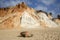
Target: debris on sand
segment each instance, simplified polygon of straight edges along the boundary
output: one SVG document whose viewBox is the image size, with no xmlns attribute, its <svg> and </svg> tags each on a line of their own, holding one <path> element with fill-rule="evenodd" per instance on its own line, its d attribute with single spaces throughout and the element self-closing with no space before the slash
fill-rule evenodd
<svg viewBox="0 0 60 40">
<path fill-rule="evenodd" d="M 24 31 L 20 33 L 20 37 L 32 37 L 33 35 L 34 34 L 30 34 L 28 31 Z"/>
</svg>

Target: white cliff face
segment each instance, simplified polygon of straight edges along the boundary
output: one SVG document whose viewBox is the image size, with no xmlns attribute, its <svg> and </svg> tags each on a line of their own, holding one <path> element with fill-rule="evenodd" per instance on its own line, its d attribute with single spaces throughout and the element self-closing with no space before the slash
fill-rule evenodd
<svg viewBox="0 0 60 40">
<path fill-rule="evenodd" d="M 41 12 L 36 14 L 37 13 L 32 12 L 24 11 L 22 16 L 21 19 L 21 27 L 26 28 L 51 28 L 58 27 L 58 25 L 50 19 L 48 17 L 45 13 Z"/>
<path fill-rule="evenodd" d="M 22 16 L 21 19 L 21 26 L 25 28 L 38 28 L 40 26 L 38 22 L 27 12 L 25 11 Z"/>
<path fill-rule="evenodd" d="M 60 20 L 59 19 L 55 19 L 54 22 L 56 22 L 59 26 L 60 28 Z"/>
<path fill-rule="evenodd" d="M 41 12 L 40 13 L 36 13 L 33 11 L 31 12 L 31 10 L 25 10 L 24 12 L 20 13 L 20 12 L 18 12 L 7 16 L 3 18 L 0 18 L 0 19 L 2 19 L 0 20 L 1 23 L 0 25 L 2 28 L 5 28 L 6 27 L 6 28 L 13 28 L 14 27 L 16 29 L 17 28 L 23 27 L 23 28 L 53 28 L 53 27 L 58 27 L 58 25 L 50 19 L 49 18 L 45 13 Z M 3 20 L 1 21 L 1 20 Z M 7 19 L 7 20 L 6 20 Z M 2 22 L 3 22 L 3 23 Z"/>
<path fill-rule="evenodd" d="M 42 13 L 38 13 L 39 19 L 40 21 L 45 23 L 46 25 L 46 27 L 52 27 L 50 28 L 54 27 L 58 27 L 58 25 L 47 17 L 46 14 L 41 12 Z"/>
</svg>

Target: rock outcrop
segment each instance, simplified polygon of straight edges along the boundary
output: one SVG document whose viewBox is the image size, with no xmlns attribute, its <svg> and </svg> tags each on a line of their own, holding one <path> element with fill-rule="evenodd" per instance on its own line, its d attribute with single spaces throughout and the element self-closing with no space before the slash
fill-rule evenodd
<svg viewBox="0 0 60 40">
<path fill-rule="evenodd" d="M 17 5 L 13 7 L 4 8 L 0 8 L 0 29 L 14 29 L 12 28 L 16 29 L 20 29 L 21 27 L 26 28 L 49 28 L 50 26 L 50 28 L 54 27 L 58 27 L 58 25 L 47 16 L 48 14 L 44 12 L 39 11 L 41 12 L 34 10 L 35 9 L 28 7 L 23 1 L 22 3 Z"/>
<path fill-rule="evenodd" d="M 26 5 L 22 2 L 22 3 L 17 5 L 13 7 L 5 8 L 0 8 L 0 29 L 10 29 L 18 27 L 16 28 L 18 28 L 20 24 L 20 18 L 22 14 L 24 11 L 25 10 L 27 9 Z"/>
</svg>

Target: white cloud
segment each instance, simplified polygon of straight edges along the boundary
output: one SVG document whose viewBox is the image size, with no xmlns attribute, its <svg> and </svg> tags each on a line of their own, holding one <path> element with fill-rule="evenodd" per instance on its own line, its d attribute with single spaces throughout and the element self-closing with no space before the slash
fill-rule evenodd
<svg viewBox="0 0 60 40">
<path fill-rule="evenodd" d="M 2 0 L 0 1 L 0 5 L 1 9 L 3 7 L 13 6 L 17 4 L 18 3 L 20 2 L 16 0 L 8 0 L 10 1 L 4 0 Z"/>
<path fill-rule="evenodd" d="M 37 10 L 41 10 L 45 11 L 49 13 L 51 12 L 54 18 L 55 16 L 55 19 L 57 15 L 54 10 L 47 10 L 49 9 L 45 6 L 39 5 L 34 8 Z M 58 12 L 58 14 L 59 14 L 59 13 Z"/>
<path fill-rule="evenodd" d="M 2 0 L 0 1 L 0 5 L 1 9 L 3 7 L 13 6 L 19 3 L 24 2 L 27 4 L 31 5 L 33 3 L 28 1 L 30 0 L 12 0 L 6 1 L 8 0 Z"/>
<path fill-rule="evenodd" d="M 51 12 L 54 18 L 56 18 L 58 14 L 53 10 L 52 10 L 48 12 Z"/>
<path fill-rule="evenodd" d="M 40 10 L 47 11 L 47 7 L 40 5 L 39 5 L 35 7 L 36 10 Z"/>
<path fill-rule="evenodd" d="M 24 0 L 22 1 L 29 5 L 33 5 L 31 4 L 33 3 L 28 0 Z"/>
<path fill-rule="evenodd" d="M 44 4 L 48 5 L 52 4 L 57 0 L 41 0 Z"/>
</svg>

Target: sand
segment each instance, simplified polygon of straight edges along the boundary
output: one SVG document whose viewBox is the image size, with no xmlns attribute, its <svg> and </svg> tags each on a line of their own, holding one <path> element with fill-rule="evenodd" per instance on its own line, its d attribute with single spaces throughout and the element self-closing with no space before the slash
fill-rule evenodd
<svg viewBox="0 0 60 40">
<path fill-rule="evenodd" d="M 42 29 L 44 30 L 36 29 L 27 29 L 15 30 L 0 30 L 0 40 L 60 40 L 60 29 L 58 28 L 54 28 L 56 29 Z M 33 33 L 33 37 L 28 37 L 30 38 L 26 37 L 27 38 L 22 37 L 18 37 L 20 32 L 22 31 L 26 31 L 25 30 L 29 31 L 32 35 Z"/>
</svg>

